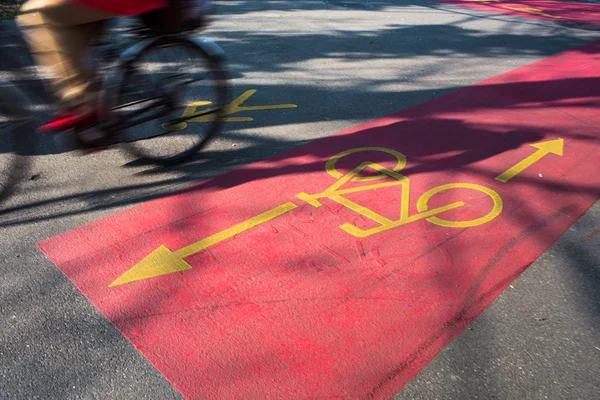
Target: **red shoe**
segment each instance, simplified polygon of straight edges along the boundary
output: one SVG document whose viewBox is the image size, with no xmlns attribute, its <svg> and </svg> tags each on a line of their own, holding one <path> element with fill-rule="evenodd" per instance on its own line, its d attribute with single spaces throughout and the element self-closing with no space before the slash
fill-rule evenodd
<svg viewBox="0 0 600 400">
<path fill-rule="evenodd" d="M 83 113 L 78 113 L 72 110 L 67 110 L 57 114 L 51 121 L 38 127 L 37 131 L 40 133 L 49 134 L 55 134 L 73 128 L 81 128 L 94 125 L 98 122 L 97 113 L 93 112 Z"/>
</svg>

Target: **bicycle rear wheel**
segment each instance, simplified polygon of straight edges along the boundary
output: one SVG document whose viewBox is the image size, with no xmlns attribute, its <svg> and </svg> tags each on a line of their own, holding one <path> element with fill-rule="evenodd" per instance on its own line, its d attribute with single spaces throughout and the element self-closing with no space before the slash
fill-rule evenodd
<svg viewBox="0 0 600 400">
<path fill-rule="evenodd" d="M 0 201 L 5 200 L 14 189 L 25 174 L 27 170 L 28 165 L 26 156 L 30 147 L 34 120 L 31 116 L 27 115 L 27 97 L 8 81 L 0 79 Z"/>
<path fill-rule="evenodd" d="M 158 40 L 144 50 L 125 66 L 125 71 L 117 92 L 116 106 L 110 112 L 125 124 L 120 134 L 124 149 L 135 157 L 145 159 L 161 165 L 175 164 L 190 159 L 218 133 L 222 125 L 223 107 L 228 101 L 228 87 L 225 69 L 220 57 L 211 57 L 198 45 L 183 37 L 167 36 Z M 210 113 L 184 122 L 173 122 L 186 116 L 211 111 Z M 151 115 L 158 113 L 160 117 L 141 123 L 135 123 Z M 126 127 L 134 122 L 135 126 Z"/>
</svg>

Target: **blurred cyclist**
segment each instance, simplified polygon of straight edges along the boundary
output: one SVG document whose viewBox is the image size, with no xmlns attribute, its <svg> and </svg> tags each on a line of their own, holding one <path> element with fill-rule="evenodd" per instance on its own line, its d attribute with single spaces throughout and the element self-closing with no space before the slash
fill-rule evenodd
<svg viewBox="0 0 600 400">
<path fill-rule="evenodd" d="M 57 96 L 62 110 L 60 119 L 74 119 L 84 124 L 96 121 L 96 94 L 92 92 L 89 83 L 92 76 L 91 64 L 87 59 L 88 50 L 92 41 L 100 36 L 107 20 L 117 16 L 127 16 L 143 14 L 155 10 L 179 5 L 182 1 L 158 0 L 30 0 L 25 3 L 17 20 L 36 63 L 42 68 L 42 73 L 50 82 L 50 87 Z M 162 16 L 163 10 L 156 11 Z M 170 14 L 164 11 L 165 18 Z"/>
</svg>

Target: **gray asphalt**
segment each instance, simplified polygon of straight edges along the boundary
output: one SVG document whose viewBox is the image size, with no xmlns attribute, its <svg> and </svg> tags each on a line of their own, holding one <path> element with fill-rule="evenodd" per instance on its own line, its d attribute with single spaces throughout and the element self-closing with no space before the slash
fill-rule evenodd
<svg viewBox="0 0 600 400">
<path fill-rule="evenodd" d="M 253 122 L 230 123 L 225 133 L 198 159 L 186 165 L 165 170 L 135 163 L 116 149 L 83 157 L 49 136 L 38 142 L 29 179 L 5 207 L 10 211 L 0 216 L 0 361 L 0 399 L 166 399 L 182 397 L 79 292 L 35 246 L 40 241 L 128 207 L 369 120 L 386 115 L 599 38 L 600 32 L 569 28 L 549 22 L 486 13 L 429 1 L 374 1 L 368 2 L 239 0 L 218 2 L 218 17 L 205 35 L 217 41 L 226 51 L 235 96 L 254 88 L 253 104 L 297 103 L 298 109 L 256 111 Z M 464 333 L 442 351 L 395 399 L 598 399 L 600 391 L 600 233 L 600 203 L 591 210 L 504 292 Z M 31 67 L 31 60 L 8 43 L 0 43 L 0 55 L 9 50 L 19 61 L 17 71 L 0 58 L 0 75 L 13 78 L 33 96 L 33 101 L 42 116 L 52 110 Z"/>
</svg>

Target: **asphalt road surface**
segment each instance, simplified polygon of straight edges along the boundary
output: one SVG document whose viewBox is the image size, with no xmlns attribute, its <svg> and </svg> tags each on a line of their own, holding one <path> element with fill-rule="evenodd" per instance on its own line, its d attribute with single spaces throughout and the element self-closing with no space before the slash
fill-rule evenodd
<svg viewBox="0 0 600 400">
<path fill-rule="evenodd" d="M 33 167 L 19 191 L 4 206 L 0 219 L 0 364 L 0 399 L 135 399 L 224 398 L 276 397 L 272 388 L 284 383 L 257 377 L 253 392 L 235 392 L 239 381 L 253 382 L 252 362 L 279 367 L 273 360 L 243 360 L 241 348 L 231 345 L 231 353 L 238 356 L 237 365 L 219 365 L 227 379 L 213 383 L 203 392 L 188 389 L 203 382 L 168 383 L 184 373 L 172 371 L 196 368 L 196 360 L 165 368 L 150 348 L 137 349 L 124 335 L 127 331 L 88 300 L 66 275 L 36 245 L 86 224 L 203 181 L 302 146 L 327 149 L 327 137 L 356 126 L 395 113 L 600 39 L 596 24 L 530 17 L 531 13 L 512 15 L 431 1 L 242 1 L 217 1 L 217 18 L 204 34 L 221 45 L 226 53 L 234 99 L 253 91 L 245 106 L 297 105 L 237 114 L 246 120 L 227 122 L 225 132 L 191 163 L 166 169 L 139 163 L 115 149 L 83 157 L 52 136 L 40 137 L 32 157 Z M 417 366 L 410 367 L 417 376 L 382 393 L 365 391 L 361 376 L 349 376 L 346 388 L 358 388 L 328 398 L 463 399 L 596 399 L 600 390 L 600 206 L 597 202 L 550 247 L 539 247 L 542 254 L 477 317 L 457 337 Z M 0 73 L 26 89 L 42 119 L 53 110 L 26 53 L 16 45 L 17 40 L 0 43 Z M 343 380 L 347 364 L 335 368 L 335 379 L 316 365 L 296 364 L 297 370 L 316 371 L 305 382 L 318 381 L 324 388 L 314 389 L 316 399 Z M 590 128 L 590 146 L 598 146 L 600 94 L 596 88 L 578 119 Z M 404 327 L 393 326 L 365 343 L 366 353 L 385 360 L 380 343 L 393 343 L 405 334 Z M 434 158 L 437 153 L 479 151 L 479 141 L 446 150 L 434 145 L 422 153 Z M 600 193 L 597 176 L 576 176 L 591 183 L 585 198 L 593 203 Z M 407 366 L 391 356 L 390 371 L 372 371 L 375 377 Z M 253 252 L 252 246 L 243 240 L 236 243 L 240 252 Z M 220 195 L 214 187 L 201 195 L 207 201 Z M 519 113 L 501 117 L 497 124 L 519 117 Z M 544 242 L 535 235 L 522 239 L 528 243 Z M 271 251 L 283 254 L 288 250 L 283 243 Z M 588 87 L 600 87 L 598 78 L 590 78 Z M 294 349 L 299 353 L 316 351 L 306 347 Z M 234 320 L 226 322 L 231 332 L 235 332 Z M 262 188 L 275 191 L 267 179 Z M 475 254 L 475 249 L 465 248 L 462 254 Z M 211 348 L 214 344 L 206 342 L 197 346 Z M 595 46 L 590 59 L 599 57 Z"/>
</svg>

